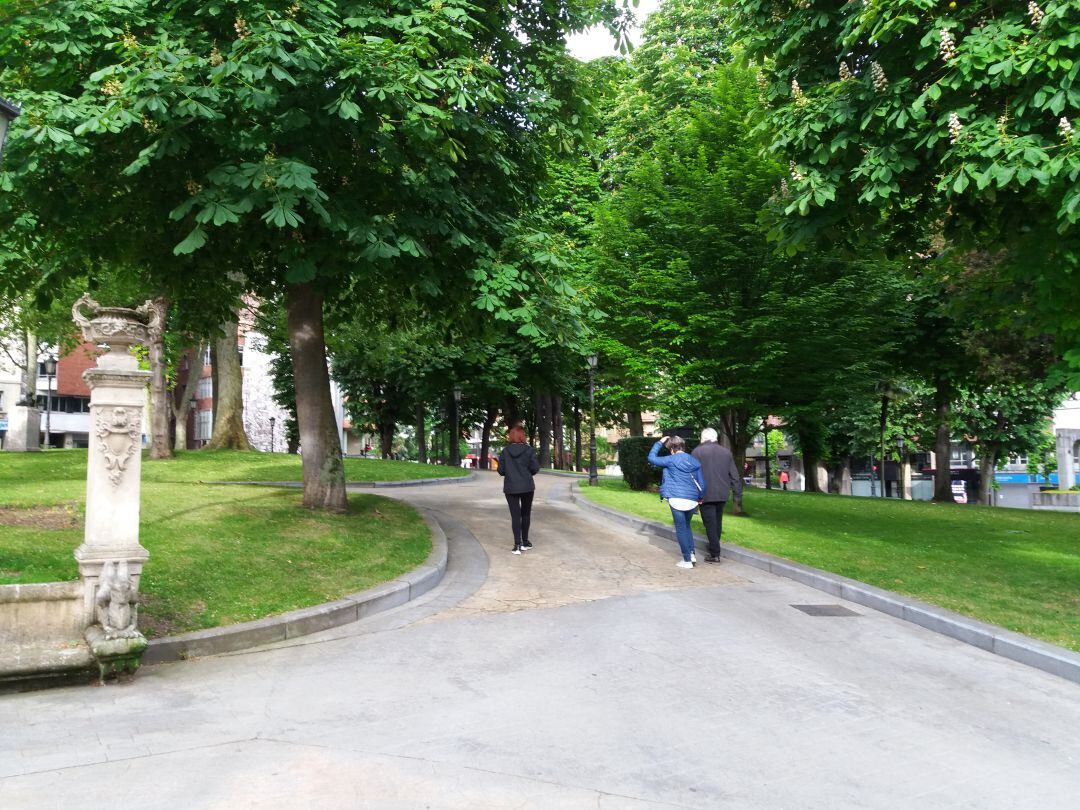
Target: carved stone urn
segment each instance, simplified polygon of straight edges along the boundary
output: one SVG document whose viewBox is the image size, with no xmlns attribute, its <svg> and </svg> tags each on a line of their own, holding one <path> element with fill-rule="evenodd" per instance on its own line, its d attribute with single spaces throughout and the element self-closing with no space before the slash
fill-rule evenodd
<svg viewBox="0 0 1080 810">
<path fill-rule="evenodd" d="M 98 358 L 96 367 L 85 370 L 83 377 L 91 391 L 90 411 L 91 429 L 87 474 L 85 539 L 75 553 L 84 585 L 84 612 L 88 625 L 85 635 L 104 674 L 134 671 L 147 641 L 137 630 L 135 608 L 142 568 L 150 554 L 139 542 L 143 414 L 150 372 L 139 369 L 138 360 L 129 350 L 160 335 L 161 315 L 150 301 L 135 309 L 103 307 L 86 295 L 75 302 L 71 315 L 86 339 L 109 350 Z"/>
<path fill-rule="evenodd" d="M 98 359 L 98 368 L 115 368 L 138 369 L 138 360 L 129 353 L 132 345 L 145 344 L 161 331 L 161 313 L 148 301 L 136 308 L 102 307 L 87 294 L 83 294 L 72 306 L 72 319 L 80 328 L 86 341 L 101 345 L 107 345 L 110 351 Z"/>
</svg>

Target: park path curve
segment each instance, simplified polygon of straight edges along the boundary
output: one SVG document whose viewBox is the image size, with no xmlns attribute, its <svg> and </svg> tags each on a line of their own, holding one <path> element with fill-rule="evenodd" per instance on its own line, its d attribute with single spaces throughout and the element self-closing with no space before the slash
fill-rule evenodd
<svg viewBox="0 0 1080 810">
<path fill-rule="evenodd" d="M 0 806 L 7 810 L 64 806 L 111 808 L 133 802 L 152 808 L 718 808 L 1073 808 L 1080 791 L 1080 687 L 856 605 L 850 617 L 812 617 L 790 606 L 838 601 L 802 585 L 737 565 L 678 570 L 672 545 L 603 522 L 569 504 L 565 479 L 538 477 L 533 553 L 510 555 L 508 519 L 496 476 L 483 475 L 463 486 L 394 491 L 393 496 L 437 510 L 451 547 L 445 582 L 419 600 L 368 620 L 266 649 L 146 668 L 131 685 L 0 696 Z"/>
</svg>

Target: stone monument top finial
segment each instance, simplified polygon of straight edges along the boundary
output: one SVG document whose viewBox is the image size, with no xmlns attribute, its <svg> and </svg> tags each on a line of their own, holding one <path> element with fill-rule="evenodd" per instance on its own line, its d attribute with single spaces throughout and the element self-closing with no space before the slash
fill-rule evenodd
<svg viewBox="0 0 1080 810">
<path fill-rule="evenodd" d="M 162 328 L 162 313 L 150 300 L 135 308 L 103 307 L 86 293 L 75 302 L 72 308 L 72 318 L 82 331 L 84 338 L 89 342 L 108 345 L 110 351 L 99 359 L 97 367 L 128 370 L 137 368 L 137 359 L 129 353 L 131 346 L 145 343 L 160 336 Z"/>
</svg>

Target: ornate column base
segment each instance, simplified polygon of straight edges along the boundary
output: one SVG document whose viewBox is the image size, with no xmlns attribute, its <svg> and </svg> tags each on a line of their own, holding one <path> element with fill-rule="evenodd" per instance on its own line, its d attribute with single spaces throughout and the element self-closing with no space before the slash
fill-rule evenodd
<svg viewBox="0 0 1080 810">
<path fill-rule="evenodd" d="M 104 629 L 98 623 L 86 628 L 84 636 L 98 664 L 101 682 L 124 675 L 133 675 L 140 666 L 141 657 L 148 645 L 146 638 L 140 633 L 136 632 L 134 636 L 122 638 L 108 638 Z"/>
</svg>

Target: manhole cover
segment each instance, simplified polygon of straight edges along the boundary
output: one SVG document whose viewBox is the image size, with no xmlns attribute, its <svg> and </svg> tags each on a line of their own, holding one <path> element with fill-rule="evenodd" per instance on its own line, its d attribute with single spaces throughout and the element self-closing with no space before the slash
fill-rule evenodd
<svg viewBox="0 0 1080 810">
<path fill-rule="evenodd" d="M 840 605 L 835 604 L 813 605 L 805 605 L 793 604 L 792 607 L 805 613 L 811 616 L 840 617 L 860 616 L 860 614 Z"/>
</svg>

